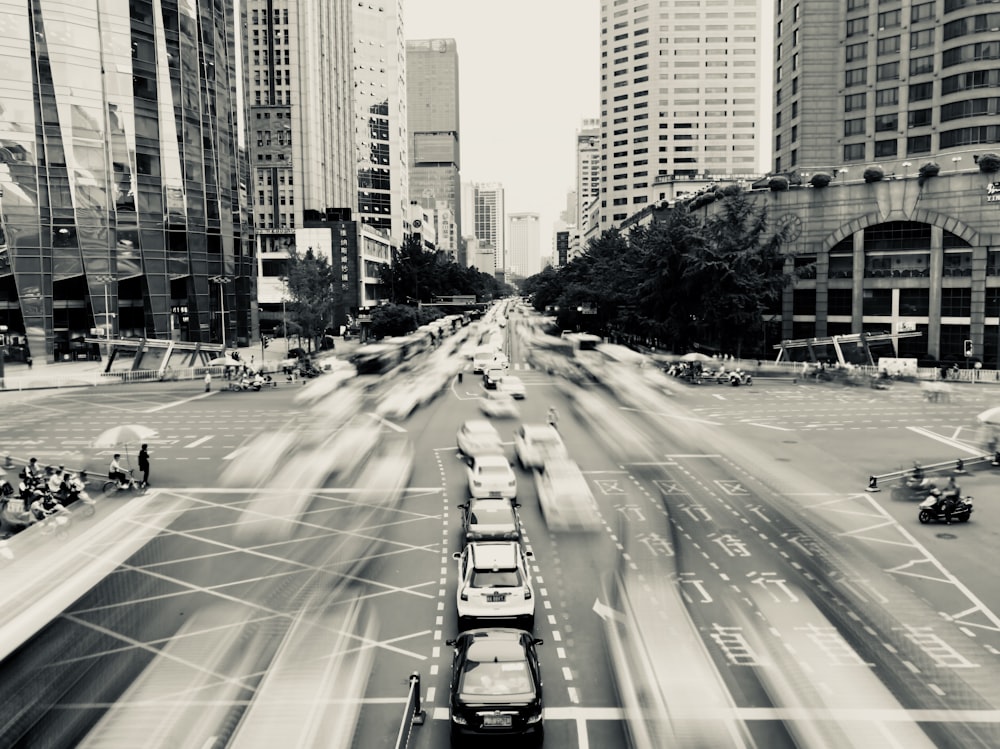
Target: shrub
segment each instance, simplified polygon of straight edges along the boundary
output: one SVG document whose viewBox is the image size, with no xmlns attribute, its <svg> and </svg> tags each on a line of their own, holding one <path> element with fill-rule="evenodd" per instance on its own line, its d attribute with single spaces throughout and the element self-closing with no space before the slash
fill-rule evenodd
<svg viewBox="0 0 1000 749">
<path fill-rule="evenodd" d="M 940 171 L 940 166 L 935 162 L 928 162 L 920 167 L 918 173 L 918 184 L 922 186 L 927 180 L 938 175 Z"/>
<path fill-rule="evenodd" d="M 980 171 L 984 173 L 994 173 L 1000 170 L 1000 155 L 991 152 L 984 154 L 979 157 L 978 164 Z"/>
<path fill-rule="evenodd" d="M 741 193 L 742 189 L 740 185 L 736 184 L 731 184 L 722 188 L 720 192 L 721 192 L 722 196 L 727 197 L 737 195 Z"/>
<path fill-rule="evenodd" d="M 779 175 L 770 178 L 768 185 L 771 191 L 787 191 L 789 187 L 789 181 L 787 177 Z"/>
<path fill-rule="evenodd" d="M 879 166 L 871 166 L 866 168 L 863 174 L 864 181 L 867 183 L 871 183 L 881 181 L 884 177 L 884 170 Z"/>
<path fill-rule="evenodd" d="M 823 172 L 819 172 L 812 175 L 810 179 L 810 184 L 816 188 L 822 188 L 828 186 L 834 178 L 831 174 Z"/>
</svg>

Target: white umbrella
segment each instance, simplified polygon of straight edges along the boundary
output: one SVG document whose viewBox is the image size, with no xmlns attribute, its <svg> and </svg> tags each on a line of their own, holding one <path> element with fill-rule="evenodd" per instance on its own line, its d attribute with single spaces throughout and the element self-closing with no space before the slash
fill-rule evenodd
<svg viewBox="0 0 1000 749">
<path fill-rule="evenodd" d="M 223 356 L 210 360 L 208 363 L 209 366 L 231 366 L 236 367 L 240 366 L 244 363 L 229 356 Z"/>
<path fill-rule="evenodd" d="M 128 459 L 128 443 L 142 443 L 156 435 L 157 431 L 149 427 L 134 425 L 120 425 L 104 431 L 94 439 L 93 446 L 100 448 L 109 448 L 123 445 L 126 449 L 126 455 Z"/>
<path fill-rule="evenodd" d="M 690 352 L 680 357 L 680 361 L 689 362 L 704 362 L 711 361 L 711 357 L 699 352 Z"/>
<path fill-rule="evenodd" d="M 1000 407 L 995 407 L 985 410 L 976 416 L 977 420 L 983 424 L 1000 425 Z"/>
</svg>

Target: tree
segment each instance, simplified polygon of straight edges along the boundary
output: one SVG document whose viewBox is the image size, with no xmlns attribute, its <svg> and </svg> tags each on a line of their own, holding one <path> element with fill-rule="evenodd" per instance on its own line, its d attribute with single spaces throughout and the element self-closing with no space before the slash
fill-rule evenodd
<svg viewBox="0 0 1000 749">
<path fill-rule="evenodd" d="M 378 338 L 390 336 L 406 335 L 417 328 L 417 314 L 413 307 L 396 304 L 385 304 L 374 309 L 372 313 L 371 330 L 372 335 Z"/>
<path fill-rule="evenodd" d="M 289 259 L 284 280 L 289 298 L 287 309 L 293 323 L 299 326 L 300 334 L 307 339 L 310 352 L 317 347 L 326 330 L 332 325 L 337 307 L 341 302 L 338 278 L 327 257 L 316 256 L 311 248 L 300 255 L 293 246 L 289 251 Z"/>
<path fill-rule="evenodd" d="M 419 238 L 411 235 L 407 237 L 399 249 L 393 251 L 392 263 L 381 268 L 381 282 L 388 291 L 390 300 L 395 303 L 430 303 L 435 296 L 475 294 L 478 301 L 488 301 L 503 295 L 506 291 L 493 276 L 480 272 L 476 268 L 459 266 L 442 251 L 436 252 L 425 250 Z"/>
</svg>

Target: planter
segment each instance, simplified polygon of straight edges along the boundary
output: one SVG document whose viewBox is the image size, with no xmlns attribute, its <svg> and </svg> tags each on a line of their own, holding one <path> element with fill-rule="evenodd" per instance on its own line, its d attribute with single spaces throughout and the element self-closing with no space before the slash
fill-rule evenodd
<svg viewBox="0 0 1000 749">
<path fill-rule="evenodd" d="M 770 178 L 768 185 L 771 191 L 787 191 L 789 188 L 789 181 L 787 177 L 781 176 L 775 176 Z"/>
<path fill-rule="evenodd" d="M 986 173 L 994 173 L 1000 170 L 1000 155 L 991 152 L 981 155 L 978 160 L 978 165 L 981 172 Z"/>
<path fill-rule="evenodd" d="M 833 181 L 833 177 L 830 173 L 820 172 L 812 175 L 810 179 L 810 184 L 816 188 L 823 188 L 828 186 Z"/>
<path fill-rule="evenodd" d="M 927 180 L 938 175 L 940 171 L 940 166 L 935 162 L 928 162 L 920 167 L 918 174 L 918 184 L 922 186 Z"/>
<path fill-rule="evenodd" d="M 884 178 L 884 170 L 878 166 L 873 166 L 865 169 L 863 176 L 865 183 L 872 183 L 880 181 Z"/>
</svg>

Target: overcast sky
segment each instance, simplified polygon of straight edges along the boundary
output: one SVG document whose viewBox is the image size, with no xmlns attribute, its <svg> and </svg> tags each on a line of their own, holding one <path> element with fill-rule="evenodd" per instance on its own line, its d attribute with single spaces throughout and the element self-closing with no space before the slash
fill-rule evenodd
<svg viewBox="0 0 1000 749">
<path fill-rule="evenodd" d="M 461 174 L 463 182 L 500 182 L 505 188 L 506 212 L 533 211 L 541 214 L 541 250 L 544 257 L 552 247 L 553 225 L 566 203 L 566 194 L 575 185 L 575 134 L 584 118 L 599 116 L 599 1 L 593 0 L 404 0 L 404 31 L 406 39 L 455 38 L 459 61 Z"/>
</svg>

